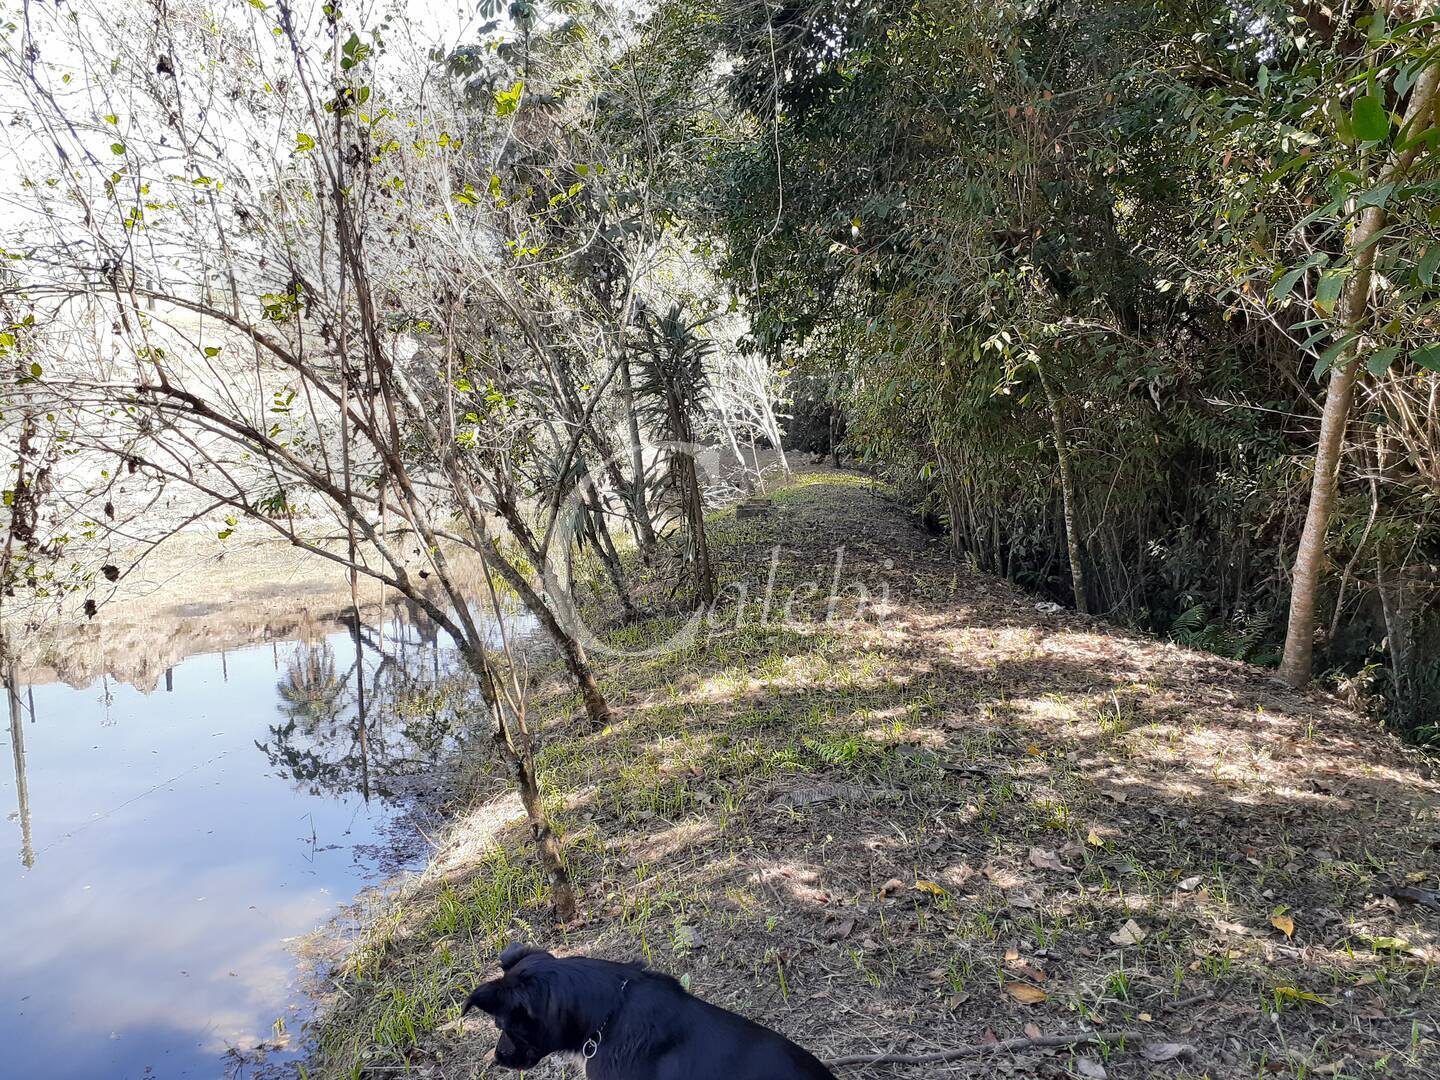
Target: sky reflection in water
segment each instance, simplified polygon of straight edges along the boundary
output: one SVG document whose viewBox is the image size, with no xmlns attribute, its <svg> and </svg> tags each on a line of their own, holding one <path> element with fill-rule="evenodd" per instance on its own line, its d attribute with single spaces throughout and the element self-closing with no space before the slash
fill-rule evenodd
<svg viewBox="0 0 1440 1080">
<path fill-rule="evenodd" d="M 380 843 L 400 808 L 385 797 L 385 757 L 412 761 L 447 744 L 450 718 L 433 714 L 401 722 L 386 706 L 399 686 L 415 691 L 450 669 L 449 655 L 410 639 L 404 664 L 366 648 L 366 690 L 371 719 L 363 754 L 355 734 L 354 638 L 343 631 L 307 647 L 286 643 L 189 658 L 172 670 L 171 686 L 146 695 L 128 686 L 99 682 L 82 691 L 54 684 L 31 687 L 35 719 L 22 712 L 33 866 L 26 868 L 15 771 L 0 767 L 0 803 L 6 814 L 0 870 L 0 1075 L 29 1078 L 219 1077 L 227 1075 L 224 1052 L 268 1040 L 277 1016 L 298 1032 L 297 960 L 286 939 L 309 932 L 381 875 L 356 845 Z M 13 757 L 8 731 L 2 756 Z"/>
</svg>

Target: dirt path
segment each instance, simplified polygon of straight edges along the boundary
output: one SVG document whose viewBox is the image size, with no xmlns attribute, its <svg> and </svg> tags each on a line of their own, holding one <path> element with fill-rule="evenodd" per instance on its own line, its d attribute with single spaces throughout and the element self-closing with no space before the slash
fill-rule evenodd
<svg viewBox="0 0 1440 1080">
<path fill-rule="evenodd" d="M 622 720 L 588 738 L 564 727 L 568 696 L 536 703 L 551 716 L 541 775 L 561 814 L 588 921 L 563 931 L 548 926 L 523 832 L 512 825 L 495 848 L 462 816 L 448 861 L 386 914 L 341 979 L 345 999 L 323 1028 L 324 1075 L 385 1075 L 402 1063 L 429 1077 L 500 1076 L 480 1061 L 495 1039 L 488 1021 L 456 1021 L 454 992 L 491 972 L 498 946 L 522 937 L 689 974 L 694 992 L 778 1027 L 825 1058 L 879 1050 L 918 1053 L 1012 1038 L 1127 1029 L 1132 1037 L 1074 1048 L 1025 1049 L 927 1066 L 846 1066 L 842 1077 L 1033 1076 L 1430 1076 L 1440 1055 L 1440 912 L 1425 905 L 1440 882 L 1440 791 L 1425 760 L 1323 695 L 1285 691 L 1259 670 L 1038 609 L 1035 598 L 960 567 L 866 482 L 843 473 L 807 472 L 760 517 L 717 516 L 712 533 L 729 601 L 691 645 L 641 655 L 676 635 L 680 615 L 613 632 L 603 679 Z M 839 547 L 841 599 L 828 601 Z"/>
</svg>

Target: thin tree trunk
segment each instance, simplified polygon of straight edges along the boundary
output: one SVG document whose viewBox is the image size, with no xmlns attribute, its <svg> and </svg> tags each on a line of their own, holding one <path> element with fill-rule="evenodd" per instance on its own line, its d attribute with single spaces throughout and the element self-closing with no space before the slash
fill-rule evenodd
<svg viewBox="0 0 1440 1080">
<path fill-rule="evenodd" d="M 512 772 L 521 801 L 526 813 L 535 845 L 550 882 L 555 916 L 559 923 L 572 923 L 578 915 L 578 904 L 573 884 L 564 859 L 563 847 L 545 809 L 529 754 L 522 758 L 512 755 L 510 761 Z"/>
<path fill-rule="evenodd" d="M 550 881 L 556 920 L 564 924 L 572 921 L 578 916 L 578 904 L 565 860 L 562 843 L 549 818 L 535 773 L 532 744 L 521 716 L 511 728 L 494 681 L 494 675 L 479 643 L 468 643 L 463 652 L 466 662 L 479 678 L 482 696 L 491 713 L 495 726 L 494 735 L 498 751 L 509 767 L 528 820 L 538 855 Z"/>
<path fill-rule="evenodd" d="M 688 452 L 683 459 L 682 466 L 687 474 L 688 498 L 688 514 L 695 558 L 697 597 L 699 603 L 708 606 L 715 602 L 715 586 L 708 548 L 708 542 L 705 528 L 703 503 L 693 457 Z"/>
<path fill-rule="evenodd" d="M 1415 722 L 1414 696 L 1413 610 L 1407 599 L 1403 573 L 1387 573 L 1382 554 L 1377 553 L 1375 578 L 1382 605 L 1382 613 L 1386 630 L 1386 644 L 1390 659 L 1393 694 L 1391 705 L 1391 720 L 1404 731 Z"/>
<path fill-rule="evenodd" d="M 1310 680 L 1312 672 L 1317 596 L 1325 560 L 1328 526 L 1336 495 L 1338 468 L 1359 364 L 1356 356 L 1339 362 L 1332 368 L 1313 469 L 1311 492 L 1306 517 L 1291 576 L 1291 597 L 1285 644 L 1279 675 L 1288 685 L 1299 687 Z"/>
<path fill-rule="evenodd" d="M 715 584 L 710 562 L 704 519 L 703 501 L 694 459 L 694 438 L 685 415 L 683 406 L 673 389 L 667 389 L 666 396 L 671 430 L 684 436 L 678 459 L 682 489 L 681 497 L 689 534 L 696 590 L 695 600 L 696 606 L 713 604 L 715 599 Z"/>
<path fill-rule="evenodd" d="M 792 473 L 783 443 L 783 436 L 769 400 L 762 402 L 765 427 L 768 437 L 772 443 L 781 464 L 783 474 L 788 478 Z"/>
<path fill-rule="evenodd" d="M 592 486 L 587 485 L 586 503 L 594 519 L 597 553 L 621 605 L 623 620 L 628 624 L 640 619 L 640 613 L 633 600 L 624 573 L 624 569 L 606 523 L 602 501 Z"/>
<path fill-rule="evenodd" d="M 34 853 L 31 829 L 31 813 L 29 801 L 23 726 L 23 713 L 19 693 L 17 668 L 13 660 L 7 657 L 4 643 L 0 641 L 0 655 L 6 658 L 5 676 L 13 760 L 15 773 L 18 810 L 22 837 L 21 862 L 27 869 L 34 866 Z"/>
<path fill-rule="evenodd" d="M 1312 674 L 1317 598 L 1326 558 L 1328 526 L 1335 499 L 1344 437 L 1362 358 L 1359 329 L 1370 311 L 1370 296 L 1376 249 L 1388 217 L 1384 205 L 1364 208 L 1348 246 L 1353 268 L 1346 282 L 1337 309 L 1339 329 L 1356 336 L 1333 363 L 1323 409 L 1307 513 L 1292 572 L 1291 598 L 1285 645 L 1278 676 L 1296 688 L 1308 682 Z M 1400 129 L 1395 136 L 1395 144 L 1403 144 L 1417 127 L 1428 123 L 1433 111 L 1440 65 L 1430 64 L 1415 81 Z M 1392 182 L 1407 170 L 1421 148 L 1418 142 L 1399 154 L 1393 154 L 1377 178 L 1376 186 Z"/>
<path fill-rule="evenodd" d="M 636 411 L 628 354 L 621 357 L 620 382 L 620 394 L 627 421 L 630 446 L 633 481 L 630 500 L 637 542 L 643 559 L 647 564 L 653 560 L 657 547 L 657 540 L 649 513 L 645 489 L 644 447 L 641 438 L 638 415 Z"/>
<path fill-rule="evenodd" d="M 580 690 L 591 725 L 597 731 L 610 723 L 612 716 L 608 703 L 598 687 L 582 645 L 570 627 L 565 625 L 548 604 L 539 596 L 526 578 L 511 563 L 496 552 L 493 558 L 487 553 L 486 558 L 507 585 L 516 592 L 525 606 L 537 619 L 560 651 L 562 658 Z M 556 605 L 568 604 L 568 593 L 548 570 L 549 562 L 542 558 L 533 534 L 509 492 L 496 487 L 492 492 L 496 508 L 526 557 L 545 578 L 545 585 Z M 572 610 L 564 611 L 567 624 L 575 618 Z"/>
<path fill-rule="evenodd" d="M 741 485 L 743 493 L 747 498 L 753 494 L 754 488 L 749 469 L 734 434 L 734 428 L 730 416 L 727 412 L 722 418 L 721 424 L 732 452 L 740 469 L 741 475 Z"/>
<path fill-rule="evenodd" d="M 1082 614 L 1089 614 L 1086 584 L 1075 509 L 1076 503 L 1069 448 L 1059 401 L 1041 367 L 1037 363 L 1036 368 L 1051 413 L 1054 441 L 1059 469 L 1064 524 L 1076 610 Z"/>
<path fill-rule="evenodd" d="M 553 611 L 539 596 L 527 580 L 506 560 L 497 558 L 492 560 L 493 567 L 507 585 L 516 591 L 524 605 L 537 619 L 560 651 L 562 659 L 580 691 L 591 726 L 598 731 L 611 722 L 612 716 L 608 702 L 599 688 L 583 648 L 577 637 L 561 624 Z"/>
</svg>

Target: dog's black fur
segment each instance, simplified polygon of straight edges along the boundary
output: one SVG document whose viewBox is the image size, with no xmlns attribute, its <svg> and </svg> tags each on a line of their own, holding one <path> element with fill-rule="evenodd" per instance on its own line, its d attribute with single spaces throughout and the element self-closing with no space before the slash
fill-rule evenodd
<svg viewBox="0 0 1440 1080">
<path fill-rule="evenodd" d="M 465 1001 L 465 1012 L 474 1007 L 494 1017 L 501 1031 L 495 1054 L 496 1063 L 514 1069 L 531 1069 L 551 1053 L 595 1051 L 585 1065 L 588 1080 L 836 1080 L 833 1074 L 809 1053 L 772 1030 L 692 996 L 674 979 L 636 964 L 622 964 L 584 957 L 557 957 L 533 946 L 510 945 L 499 958 L 504 975 L 473 990 Z"/>
</svg>

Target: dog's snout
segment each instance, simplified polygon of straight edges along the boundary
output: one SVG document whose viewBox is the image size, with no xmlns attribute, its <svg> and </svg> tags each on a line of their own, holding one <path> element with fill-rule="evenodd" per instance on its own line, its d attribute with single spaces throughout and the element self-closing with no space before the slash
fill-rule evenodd
<svg viewBox="0 0 1440 1080">
<path fill-rule="evenodd" d="M 496 1064 L 513 1069 L 523 1070 L 533 1068 L 546 1055 L 536 1052 L 533 1048 L 525 1047 L 518 1043 L 506 1032 L 502 1031 L 493 1054 Z"/>
</svg>

